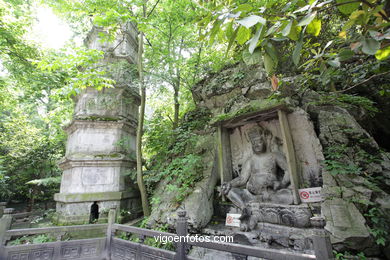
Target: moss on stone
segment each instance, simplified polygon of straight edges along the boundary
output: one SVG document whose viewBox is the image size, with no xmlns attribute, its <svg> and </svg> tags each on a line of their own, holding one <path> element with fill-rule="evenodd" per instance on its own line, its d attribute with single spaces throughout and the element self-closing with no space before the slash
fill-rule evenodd
<svg viewBox="0 0 390 260">
<path fill-rule="evenodd" d="M 84 117 L 79 117 L 78 119 L 90 121 L 120 121 L 120 118 L 116 117 L 104 116 L 88 116 Z"/>
<path fill-rule="evenodd" d="M 107 154 L 97 154 L 93 156 L 96 158 L 122 158 L 124 155 L 121 153 L 109 153 Z"/>
<path fill-rule="evenodd" d="M 264 99 L 266 100 L 255 100 L 251 101 L 246 105 L 238 110 L 227 113 L 225 113 L 218 115 L 211 119 L 210 125 L 214 125 L 219 122 L 235 118 L 236 117 L 245 114 L 255 112 L 260 112 L 262 111 L 271 109 L 286 104 L 284 100 L 268 99 Z"/>
</svg>

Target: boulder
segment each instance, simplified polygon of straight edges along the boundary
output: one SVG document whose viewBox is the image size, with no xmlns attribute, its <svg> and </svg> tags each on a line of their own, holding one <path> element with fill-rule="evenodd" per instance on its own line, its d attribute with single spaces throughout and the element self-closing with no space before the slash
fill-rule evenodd
<svg viewBox="0 0 390 260">
<path fill-rule="evenodd" d="M 373 242 L 370 238 L 370 233 L 366 225 L 366 222 L 363 216 L 353 203 L 347 202 L 339 198 L 333 198 L 322 203 L 321 207 L 322 213 L 326 221 L 325 229 L 330 232 L 331 243 L 337 246 L 335 247 L 342 245 L 341 248 L 357 250 L 361 251 L 368 247 L 372 246 Z"/>
<path fill-rule="evenodd" d="M 216 165 L 217 166 L 213 142 L 213 134 L 201 137 L 196 147 L 192 148 L 194 152 L 201 153 L 203 157 L 203 174 L 204 178 L 196 184 L 188 198 L 187 196 L 179 205 L 176 201 L 177 192 L 167 190 L 168 183 L 170 182 L 165 179 L 160 182 L 154 192 L 154 197 L 159 198 L 159 203 L 153 206 L 151 214 L 149 218 L 148 225 L 152 227 L 161 224 L 167 224 L 174 230 L 177 217 L 177 211 L 186 209 L 189 226 L 192 231 L 198 231 L 207 225 L 214 213 L 213 206 L 213 201 L 214 191 L 218 177 Z"/>
</svg>

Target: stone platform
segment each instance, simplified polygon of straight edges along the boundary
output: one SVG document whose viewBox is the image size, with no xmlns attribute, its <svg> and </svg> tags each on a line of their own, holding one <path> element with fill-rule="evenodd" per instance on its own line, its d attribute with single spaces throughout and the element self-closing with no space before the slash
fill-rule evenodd
<svg viewBox="0 0 390 260">
<path fill-rule="evenodd" d="M 302 228 L 288 227 L 274 224 L 264 223 L 259 223 L 256 229 L 249 232 L 240 231 L 240 228 L 236 227 L 229 227 L 225 226 L 223 220 L 220 221 L 223 223 L 217 224 L 211 224 L 202 230 L 202 235 L 217 236 L 234 236 L 234 243 L 243 244 L 266 248 L 281 249 L 285 249 L 304 252 L 305 253 L 310 253 L 314 250 L 313 246 L 313 242 L 311 238 L 318 229 L 314 228 Z"/>
</svg>

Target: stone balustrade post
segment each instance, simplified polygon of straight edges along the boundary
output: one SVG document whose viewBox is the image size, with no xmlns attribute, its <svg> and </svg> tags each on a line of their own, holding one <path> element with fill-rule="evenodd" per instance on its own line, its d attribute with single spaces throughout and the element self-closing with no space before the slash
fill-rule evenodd
<svg viewBox="0 0 390 260">
<path fill-rule="evenodd" d="M 188 225 L 186 215 L 186 211 L 177 211 L 178 217 L 176 225 L 176 233 L 178 237 L 179 235 L 179 242 L 176 243 L 176 254 L 175 259 L 178 260 L 183 260 L 187 259 L 186 254 L 186 249 L 187 245 L 186 241 L 182 239 L 187 236 L 188 232 Z"/>
<path fill-rule="evenodd" d="M 116 215 L 117 211 L 116 208 L 110 208 L 108 215 L 108 221 L 106 237 L 106 255 L 108 260 L 112 259 L 111 258 L 111 255 L 112 239 L 114 235 L 114 231 L 113 230 L 112 225 L 115 224 L 116 219 Z"/>
<path fill-rule="evenodd" d="M 0 202 L 0 219 L 2 217 L 4 213 L 4 209 L 6 208 L 7 202 Z"/>
<path fill-rule="evenodd" d="M 14 209 L 12 208 L 8 208 L 4 209 L 4 214 L 0 219 L 0 246 L 3 246 L 5 243 L 5 235 L 6 231 L 10 229 L 13 221 L 13 218 L 11 214 L 13 213 Z"/>
<path fill-rule="evenodd" d="M 314 229 L 312 238 L 313 240 L 313 245 L 316 258 L 316 259 L 321 260 L 327 260 L 334 259 L 332 247 L 330 239 L 328 234 L 326 230 L 322 228 Z"/>
</svg>

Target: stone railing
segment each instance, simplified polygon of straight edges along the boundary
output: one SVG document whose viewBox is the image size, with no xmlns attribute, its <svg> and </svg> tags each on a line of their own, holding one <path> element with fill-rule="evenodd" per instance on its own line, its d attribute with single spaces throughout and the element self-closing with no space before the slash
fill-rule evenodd
<svg viewBox="0 0 390 260">
<path fill-rule="evenodd" d="M 183 241 L 175 243 L 176 251 L 171 251 L 146 245 L 144 242 L 147 237 L 156 237 L 160 236 L 173 237 L 179 236 L 184 237 L 188 235 L 186 212 L 184 211 L 179 212 L 176 229 L 177 234 L 151 230 L 130 226 L 115 224 L 115 209 L 111 209 L 109 213 L 109 220 L 108 224 L 97 224 L 73 226 L 65 226 L 42 228 L 8 230 L 11 227 L 12 217 L 6 209 L 4 215 L 0 221 L 0 259 L 111 259 L 115 260 L 136 259 L 197 259 L 192 257 L 187 256 L 188 250 L 191 246 L 233 253 L 232 254 L 235 259 L 246 259 L 250 256 L 268 259 L 297 259 L 295 260 L 311 259 L 328 260 L 333 258 L 330 241 L 326 233 L 323 229 L 319 229 L 314 232 L 312 238 L 314 249 L 313 254 L 306 254 L 294 252 L 236 244 L 211 242 L 185 242 Z M 40 244 L 8 245 L 7 242 L 14 238 L 29 235 L 36 235 L 39 234 L 54 234 L 58 241 Z M 92 231 L 100 231 L 104 232 L 104 236 L 95 238 L 81 239 L 66 241 L 61 241 L 64 234 L 74 232 L 83 233 Z M 138 242 L 131 241 L 122 239 L 114 236 L 120 232 L 131 234 L 138 238 Z"/>
</svg>

